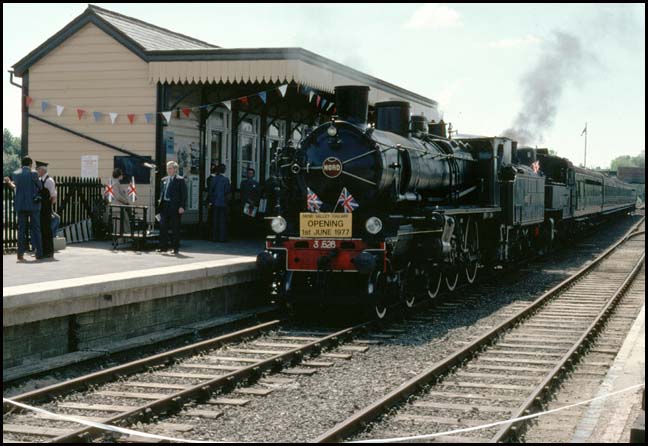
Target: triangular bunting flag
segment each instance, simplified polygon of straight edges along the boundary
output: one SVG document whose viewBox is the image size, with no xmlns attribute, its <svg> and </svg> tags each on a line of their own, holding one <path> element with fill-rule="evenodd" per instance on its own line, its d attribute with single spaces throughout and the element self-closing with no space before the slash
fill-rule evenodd
<svg viewBox="0 0 648 446">
<path fill-rule="evenodd" d="M 162 114 L 168 124 L 170 121 L 172 112 L 170 111 L 164 111 L 166 112 L 162 112 Z"/>
<path fill-rule="evenodd" d="M 110 112 L 109 114 L 111 122 L 111 124 L 115 125 L 114 124 L 118 116 L 118 113 L 114 112 Z"/>
<path fill-rule="evenodd" d="M 309 102 L 311 102 L 314 95 L 314 91 L 310 90 L 309 93 Z"/>
<path fill-rule="evenodd" d="M 316 107 L 319 107 L 321 99 L 321 96 L 317 95 L 316 96 Z"/>
<path fill-rule="evenodd" d="M 41 109 L 43 113 L 45 112 L 48 106 L 48 102 L 43 100 L 42 102 L 41 100 Z"/>
<path fill-rule="evenodd" d="M 28 107 L 32 104 L 33 100 L 34 99 L 29 96 L 26 96 L 25 99 L 25 103 L 26 107 Z"/>
<path fill-rule="evenodd" d="M 188 119 L 189 115 L 190 117 L 191 109 L 187 107 L 183 107 L 185 108 L 182 108 L 182 112 Z"/>
<path fill-rule="evenodd" d="M 267 94 L 264 90 L 264 92 L 260 92 L 259 95 L 264 104 L 266 103 L 267 98 Z"/>
<path fill-rule="evenodd" d="M 226 107 L 229 110 L 231 110 L 231 101 L 225 101 L 221 103 L 223 104 L 222 105 Z"/>
<path fill-rule="evenodd" d="M 94 110 L 93 115 L 95 122 L 99 122 L 97 121 L 101 120 L 103 114 L 101 113 L 103 112 L 95 111 Z"/>
<path fill-rule="evenodd" d="M 240 97 L 240 102 L 242 102 L 242 103 L 247 105 L 248 103 L 248 97 L 242 97 L 241 99 Z"/>
<path fill-rule="evenodd" d="M 333 107 L 334 103 L 332 102 L 331 102 L 328 104 L 327 111 Z"/>
<path fill-rule="evenodd" d="M 327 103 L 326 99 L 322 99 L 321 106 L 322 110 L 323 109 L 325 108 L 325 104 Z"/>
<path fill-rule="evenodd" d="M 286 84 L 287 85 L 283 85 L 279 87 L 278 88 L 278 89 L 282 97 L 285 97 L 287 90 L 288 85 Z"/>
<path fill-rule="evenodd" d="M 65 107 L 61 105 L 56 105 L 57 115 L 60 116 L 61 116 L 63 112 Z"/>
<path fill-rule="evenodd" d="M 128 119 L 131 125 L 134 123 L 135 118 L 135 114 L 127 114 Z"/>
<path fill-rule="evenodd" d="M 79 119 L 80 121 L 82 117 L 85 112 L 85 110 L 81 109 L 77 109 L 78 120 Z"/>
<path fill-rule="evenodd" d="M 150 124 L 153 118 L 153 113 L 145 113 L 145 117 L 147 124 Z"/>
</svg>

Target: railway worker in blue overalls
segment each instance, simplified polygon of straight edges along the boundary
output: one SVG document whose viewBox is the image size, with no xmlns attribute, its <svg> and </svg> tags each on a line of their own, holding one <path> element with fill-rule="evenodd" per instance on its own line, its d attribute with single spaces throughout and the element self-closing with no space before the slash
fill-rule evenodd
<svg viewBox="0 0 648 446">
<path fill-rule="evenodd" d="M 223 164 L 218 165 L 218 173 L 211 180 L 208 185 L 208 199 L 211 206 L 212 218 L 212 226 L 211 237 L 213 241 L 223 242 L 227 242 L 227 202 L 231 187 L 229 179 L 224 174 L 227 167 Z"/>
</svg>

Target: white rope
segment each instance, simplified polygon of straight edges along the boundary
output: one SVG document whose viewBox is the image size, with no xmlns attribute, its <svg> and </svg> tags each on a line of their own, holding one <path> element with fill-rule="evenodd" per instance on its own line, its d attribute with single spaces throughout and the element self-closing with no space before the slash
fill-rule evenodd
<svg viewBox="0 0 648 446">
<path fill-rule="evenodd" d="M 64 421 L 69 421 L 100 429 L 124 434 L 168 441 L 192 443 L 231 443 L 229 442 L 207 441 L 191 440 L 162 436 L 109 425 L 78 418 L 72 415 L 67 415 L 59 414 L 11 400 L 11 399 L 3 397 L 3 402 L 11 404 L 38 413 L 44 414 L 62 419 Z"/>
<path fill-rule="evenodd" d="M 413 440 L 428 439 L 441 436 L 445 436 L 474 431 L 510 423 L 513 423 L 542 416 L 589 403 L 598 400 L 603 399 L 625 392 L 631 391 L 639 388 L 644 387 L 645 383 L 635 385 L 604 395 L 587 400 L 545 411 L 512 419 L 505 420 L 468 428 L 457 429 L 439 433 L 427 434 L 412 436 L 392 438 L 376 439 L 354 441 L 350 443 L 372 443 L 395 442 L 408 442 Z"/>
<path fill-rule="evenodd" d="M 644 387 L 645 383 L 632 386 L 604 395 L 580 402 L 558 408 L 521 417 L 487 424 L 479 426 L 459 429 L 439 433 L 427 434 L 415 436 L 401 437 L 385 439 L 376 439 L 356 441 L 350 443 L 367 443 L 400 442 L 438 437 L 479 430 L 505 424 L 512 423 L 542 416 L 610 397 L 622 393 Z M 212 441 L 189 440 L 152 434 L 100 423 L 78 418 L 71 415 L 65 415 L 59 414 L 11 400 L 3 397 L 3 402 L 8 403 L 27 410 L 59 418 L 65 421 L 69 421 L 96 428 L 119 433 L 155 439 L 178 442 L 195 443 L 233 443 L 230 441 L 224 442 Z"/>
</svg>

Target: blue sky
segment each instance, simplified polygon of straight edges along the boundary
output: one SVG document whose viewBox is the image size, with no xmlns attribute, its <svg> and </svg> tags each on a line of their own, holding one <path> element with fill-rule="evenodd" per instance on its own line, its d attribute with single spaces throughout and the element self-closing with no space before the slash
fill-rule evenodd
<svg viewBox="0 0 648 446">
<path fill-rule="evenodd" d="M 542 129 L 543 139 L 533 142 L 557 150 L 559 154 L 580 164 L 583 157 L 583 139 L 580 135 L 586 120 L 589 128 L 588 149 L 588 166 L 607 166 L 614 157 L 625 154 L 637 154 L 645 149 L 645 5 L 561 4 L 382 4 L 378 5 L 362 4 L 109 4 L 97 5 L 225 47 L 263 47 L 300 46 L 441 102 L 446 120 L 462 133 L 499 135 L 513 124 L 528 95 L 521 82 L 531 72 L 538 78 L 557 76 L 562 92 L 554 98 L 555 114 L 552 123 Z M 20 91 L 9 84 L 8 71 L 13 64 L 56 32 L 85 9 L 86 4 L 3 4 L 3 125 L 15 134 L 20 134 Z M 569 33 L 580 45 L 580 58 L 559 57 L 561 66 L 536 65 L 544 57 L 549 49 L 562 50 L 552 45 L 557 32 Z"/>
</svg>

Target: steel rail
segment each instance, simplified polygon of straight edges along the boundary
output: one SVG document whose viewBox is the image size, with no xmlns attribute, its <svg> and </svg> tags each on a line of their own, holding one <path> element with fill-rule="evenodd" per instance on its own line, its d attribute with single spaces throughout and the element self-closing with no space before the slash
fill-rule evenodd
<svg viewBox="0 0 648 446">
<path fill-rule="evenodd" d="M 11 397 L 12 400 L 26 404 L 40 402 L 77 390 L 86 388 L 90 386 L 113 381 L 121 377 L 139 372 L 151 366 L 170 362 L 183 357 L 191 356 L 203 351 L 213 349 L 230 342 L 237 341 L 243 338 L 256 335 L 264 331 L 277 327 L 283 321 L 273 320 L 234 332 L 158 354 L 119 365 L 83 376 Z M 17 408 L 9 403 L 3 403 L 3 414 Z"/>
<path fill-rule="evenodd" d="M 229 387 L 248 378 L 259 375 L 264 371 L 277 367 L 284 363 L 298 359 L 308 353 L 321 350 L 324 346 L 336 344 L 342 338 L 347 338 L 358 331 L 372 325 L 371 320 L 357 325 L 349 327 L 298 347 L 252 364 L 232 372 L 193 386 L 187 389 L 173 393 L 127 412 L 120 413 L 104 421 L 103 423 L 117 425 L 125 423 L 134 423 L 163 413 L 167 414 L 179 411 L 185 403 L 208 399 L 214 391 Z M 94 427 L 85 427 L 69 433 L 52 439 L 52 443 L 87 442 L 104 434 L 104 430 Z"/>
</svg>

